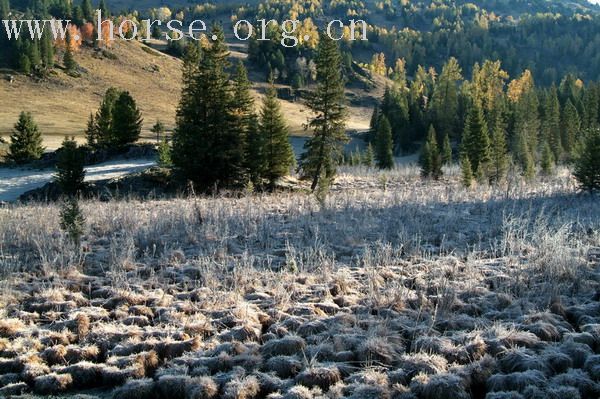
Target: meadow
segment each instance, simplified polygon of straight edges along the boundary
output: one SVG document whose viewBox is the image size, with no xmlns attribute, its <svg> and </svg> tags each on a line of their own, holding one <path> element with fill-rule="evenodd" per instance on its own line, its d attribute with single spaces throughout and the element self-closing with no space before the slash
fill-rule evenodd
<svg viewBox="0 0 600 399">
<path fill-rule="evenodd" d="M 468 190 L 461 185 L 458 169 L 448 168 L 442 181 L 422 180 L 417 167 L 403 165 L 387 173 L 359 167 L 343 168 L 327 198 L 321 201 L 301 190 L 271 194 L 195 196 L 159 200 L 81 201 L 86 227 L 81 247 L 74 247 L 59 228 L 59 204 L 12 204 L 0 209 L 0 396 L 22 397 L 135 398 L 419 398 L 426 399 L 453 398 L 597 398 L 600 394 L 600 307 L 599 274 L 600 221 L 597 197 L 578 193 L 567 169 L 529 184 L 514 176 L 501 186 L 478 185 Z"/>
</svg>

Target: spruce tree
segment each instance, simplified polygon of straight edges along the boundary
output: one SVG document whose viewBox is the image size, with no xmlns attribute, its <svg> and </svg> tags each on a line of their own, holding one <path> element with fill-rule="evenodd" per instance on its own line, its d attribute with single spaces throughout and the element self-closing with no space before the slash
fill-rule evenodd
<svg viewBox="0 0 600 399">
<path fill-rule="evenodd" d="M 117 147 L 122 147 L 136 142 L 140 137 L 143 120 L 140 112 L 133 97 L 127 92 L 122 92 L 115 102 L 112 114 L 112 136 L 111 145 Z"/>
<path fill-rule="evenodd" d="M 246 180 L 251 173 L 247 158 L 248 152 L 248 138 L 250 131 L 254 126 L 257 116 L 255 112 L 255 102 L 251 92 L 251 82 L 249 81 L 247 71 L 243 63 L 240 61 L 237 66 L 234 82 L 232 104 L 232 108 L 234 115 L 232 126 L 232 130 L 237 133 L 239 147 L 232 150 L 237 153 L 236 158 L 241 160 L 240 164 L 243 168 L 238 174 Z"/>
<path fill-rule="evenodd" d="M 508 151 L 506 139 L 506 134 L 503 125 L 499 120 L 494 125 L 491 138 L 490 153 L 490 173 L 489 177 L 491 182 L 498 183 L 503 179 L 507 171 L 508 165 Z"/>
<path fill-rule="evenodd" d="M 156 142 L 160 144 L 162 142 L 161 138 L 163 137 L 165 130 L 164 124 L 159 120 L 157 120 L 155 124 L 153 126 L 150 131 L 156 135 Z"/>
<path fill-rule="evenodd" d="M 85 224 L 85 219 L 82 212 L 77 198 L 75 197 L 69 197 L 63 204 L 61 207 L 60 216 L 60 227 L 68 236 L 74 246 L 79 250 L 82 235 L 83 236 Z"/>
<path fill-rule="evenodd" d="M 166 136 L 164 136 L 160 142 L 158 146 L 158 166 L 165 168 L 170 168 L 172 165 L 172 154 L 171 147 Z"/>
<path fill-rule="evenodd" d="M 548 142 L 546 141 L 542 147 L 541 160 L 540 164 L 542 173 L 547 176 L 552 174 L 554 167 L 555 160 L 553 152 Z"/>
<path fill-rule="evenodd" d="M 375 156 L 373 147 L 371 143 L 370 142 L 367 146 L 366 150 L 364 152 L 362 159 L 362 164 L 367 167 L 369 168 L 373 167 L 374 163 Z"/>
<path fill-rule="evenodd" d="M 51 34 L 49 30 L 44 30 L 41 41 L 40 46 L 42 61 L 43 64 L 46 69 L 50 69 L 54 67 L 54 45 L 52 39 Z"/>
<path fill-rule="evenodd" d="M 109 88 L 106 92 L 104 96 L 99 109 L 95 117 L 95 132 L 97 140 L 96 141 L 99 146 L 107 147 L 111 146 L 114 141 L 113 132 L 113 115 L 115 104 L 121 93 L 117 88 Z"/>
<path fill-rule="evenodd" d="M 420 161 L 421 159 L 421 173 L 423 177 L 431 177 L 437 180 L 442 176 L 442 159 L 437 142 L 437 134 L 432 124 L 428 132 L 427 138 L 423 146 Z"/>
<path fill-rule="evenodd" d="M 263 104 L 260 116 L 260 124 L 259 129 L 263 145 L 262 154 L 264 158 L 264 176 L 268 182 L 269 189 L 274 189 L 276 180 L 288 174 L 293 163 L 294 155 L 289 139 L 288 129 L 285 122 L 277 96 L 275 88 L 271 80 L 271 84 L 267 92 Z"/>
<path fill-rule="evenodd" d="M 94 20 L 94 11 L 91 2 L 91 0 L 83 0 L 81 6 L 82 14 L 84 19 L 88 22 L 93 22 Z"/>
<path fill-rule="evenodd" d="M 69 29 L 67 29 L 65 39 L 65 50 L 63 58 L 63 63 L 65 68 L 67 72 L 73 72 L 77 68 L 77 64 L 74 59 L 72 45 L 72 37 Z"/>
<path fill-rule="evenodd" d="M 94 148 L 98 145 L 98 134 L 95 115 L 91 113 L 88 120 L 85 131 L 86 140 L 89 147 Z"/>
<path fill-rule="evenodd" d="M 544 116 L 542 124 L 542 137 L 545 143 L 547 142 L 550 146 L 555 160 L 561 159 L 562 153 L 560 122 L 560 107 L 556 87 L 553 85 L 546 97 L 543 109 Z"/>
<path fill-rule="evenodd" d="M 514 154 L 518 164 L 521 166 L 522 174 L 527 180 L 531 180 L 535 175 L 535 161 L 533 153 L 529 147 L 527 137 L 521 133 L 517 135 L 516 140 L 515 150 Z"/>
<path fill-rule="evenodd" d="M 479 178 L 485 176 L 485 170 L 490 158 L 490 149 L 488 129 L 482 108 L 476 101 L 471 106 L 469 113 L 466 120 L 461 146 L 461 151 L 470 161 L 472 170 L 475 176 Z"/>
<path fill-rule="evenodd" d="M 100 0 L 98 7 L 102 14 L 102 18 L 105 19 L 109 17 L 110 17 L 110 11 L 105 0 Z"/>
<path fill-rule="evenodd" d="M 374 142 L 378 129 L 378 125 L 380 117 L 380 110 L 378 105 L 376 105 L 373 109 L 371 117 L 370 122 L 369 130 L 367 136 L 367 140 L 369 143 Z"/>
<path fill-rule="evenodd" d="M 264 142 L 264 138 L 260 131 L 258 117 L 255 117 L 250 121 L 250 125 L 247 134 L 247 138 L 245 160 L 248 173 L 248 177 L 253 186 L 257 187 L 262 185 L 262 179 L 265 174 L 265 169 Z"/>
<path fill-rule="evenodd" d="M 379 121 L 377 134 L 375 140 L 375 157 L 378 168 L 383 169 L 391 169 L 394 167 L 393 148 L 392 130 L 391 129 L 390 123 L 385 115 L 382 115 Z"/>
<path fill-rule="evenodd" d="M 222 29 L 216 25 L 211 32 L 217 38 L 203 51 L 198 68 L 194 71 L 190 82 L 185 81 L 181 100 L 177 114 L 176 128 L 173 137 L 173 163 L 179 169 L 202 190 L 209 190 L 219 186 L 230 186 L 242 182 L 243 159 L 239 151 L 242 135 L 232 127 L 236 124 L 233 110 L 232 89 L 227 71 L 229 53 L 226 46 Z"/>
<path fill-rule="evenodd" d="M 468 157 L 464 154 L 462 154 L 460 159 L 461 171 L 461 176 L 462 184 L 466 187 L 471 187 L 473 180 L 473 173 L 471 163 Z"/>
<path fill-rule="evenodd" d="M 20 164 L 39 159 L 42 155 L 44 151 L 42 144 L 42 135 L 33 119 L 32 113 L 26 112 L 21 112 L 18 121 L 15 125 L 11 137 L 11 142 L 9 146 L 9 151 L 8 158 L 14 162 Z"/>
<path fill-rule="evenodd" d="M 447 133 L 444 137 L 444 139 L 442 149 L 442 164 L 445 165 L 450 165 L 452 162 L 453 156 L 452 149 L 449 136 Z"/>
<path fill-rule="evenodd" d="M 75 196 L 85 188 L 84 180 L 85 178 L 85 172 L 84 168 L 85 156 L 81 148 L 79 148 L 74 138 L 65 138 L 58 152 L 58 158 L 56 167 L 57 173 L 54 178 L 55 182 L 59 185 L 63 194 L 70 197 Z"/>
<path fill-rule="evenodd" d="M 577 109 L 573 104 L 570 99 L 568 99 L 563 110 L 561 127 L 562 131 L 562 145 L 566 154 L 569 159 L 573 157 L 575 148 L 577 142 L 580 129 L 580 120 Z"/>
<path fill-rule="evenodd" d="M 343 144 L 348 141 L 345 129 L 346 110 L 344 92 L 344 83 L 341 72 L 341 56 L 336 42 L 325 34 L 321 34 L 316 56 L 317 72 L 317 89 L 306 103 L 316 116 L 309 121 L 308 126 L 314 131 L 314 135 L 305 143 L 305 151 L 302 155 L 300 164 L 303 176 L 311 179 L 311 190 L 314 192 L 320 184 L 328 186 L 332 181 L 336 172 L 336 165 L 341 155 Z M 323 187 L 322 193 L 327 193 L 327 187 Z"/>
<path fill-rule="evenodd" d="M 574 175 L 579 183 L 580 189 L 592 192 L 600 192 L 600 129 L 595 128 L 588 131 L 583 141 L 575 162 L 575 166 Z"/>
</svg>

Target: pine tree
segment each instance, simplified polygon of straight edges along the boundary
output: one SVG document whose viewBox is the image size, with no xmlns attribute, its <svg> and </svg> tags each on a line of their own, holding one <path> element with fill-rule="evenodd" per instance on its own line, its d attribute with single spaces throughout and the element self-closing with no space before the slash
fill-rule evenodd
<svg viewBox="0 0 600 399">
<path fill-rule="evenodd" d="M 542 148 L 541 158 L 541 162 L 540 166 L 543 174 L 547 176 L 552 174 L 554 167 L 555 160 L 553 152 L 548 142 L 545 142 Z"/>
<path fill-rule="evenodd" d="M 107 5 L 105 0 L 100 0 L 98 7 L 98 8 L 101 12 L 103 20 L 104 19 L 110 17 L 110 11 Z"/>
<path fill-rule="evenodd" d="M 337 43 L 325 34 L 321 34 L 318 47 L 316 60 L 317 66 L 317 80 L 318 86 L 315 92 L 306 103 L 316 116 L 308 122 L 308 127 L 313 129 L 314 135 L 305 143 L 305 151 L 302 155 L 301 160 L 302 176 L 312 179 L 311 188 L 313 192 L 321 185 L 330 185 L 336 173 L 336 164 L 341 155 L 343 143 L 347 142 L 348 138 L 345 132 L 346 106 L 345 108 L 344 83 L 341 73 L 341 58 Z M 327 192 L 327 188 L 323 187 L 319 192 Z"/>
<path fill-rule="evenodd" d="M 375 157 L 378 168 L 383 169 L 391 169 L 394 167 L 393 148 L 392 132 L 390 124 L 386 116 L 382 115 L 378 124 L 378 129 L 375 141 Z"/>
<path fill-rule="evenodd" d="M 51 34 L 48 30 L 44 30 L 40 44 L 41 55 L 43 64 L 46 69 L 50 69 L 54 67 L 54 46 L 52 40 Z"/>
<path fill-rule="evenodd" d="M 67 29 L 65 39 L 65 52 L 63 58 L 63 62 L 65 69 L 69 72 L 73 72 L 77 68 L 77 64 L 74 59 L 73 55 L 72 42 L 72 37 L 69 29 Z"/>
<path fill-rule="evenodd" d="M 573 104 L 570 99 L 568 99 L 563 110 L 561 127 L 562 129 L 562 145 L 568 158 L 572 158 L 580 129 L 580 119 L 576 108 Z"/>
<path fill-rule="evenodd" d="M 128 92 L 122 92 L 116 100 L 112 114 L 112 135 L 111 146 L 120 147 L 134 143 L 138 140 L 141 133 L 143 119 L 134 99 Z"/>
<path fill-rule="evenodd" d="M 449 165 L 452 163 L 453 155 L 452 149 L 449 136 L 447 133 L 444 137 L 444 139 L 442 149 L 442 164 L 445 165 Z"/>
<path fill-rule="evenodd" d="M 515 157 L 518 163 L 521 167 L 523 176 L 528 180 L 532 180 L 535 175 L 535 162 L 532 150 L 529 147 L 527 137 L 523 134 L 519 134 L 516 138 L 515 153 Z"/>
<path fill-rule="evenodd" d="M 83 236 L 85 224 L 85 219 L 82 212 L 76 197 L 70 197 L 62 205 L 60 213 L 60 227 L 68 236 L 74 246 L 79 249 L 81 241 L 81 237 Z"/>
<path fill-rule="evenodd" d="M 460 162 L 461 168 L 461 174 L 462 182 L 465 187 L 471 187 L 471 186 L 473 182 L 473 173 L 471 163 L 468 157 L 464 154 L 462 155 L 461 156 Z"/>
<path fill-rule="evenodd" d="M 21 112 L 18 122 L 15 124 L 13 132 L 11 136 L 11 142 L 9 148 L 8 158 L 14 162 L 19 164 L 39 159 L 42 155 L 44 151 L 42 144 L 42 135 L 33 119 L 31 113 L 27 112 Z"/>
<path fill-rule="evenodd" d="M 85 172 L 84 168 L 85 156 L 82 150 L 78 146 L 74 138 L 65 138 L 58 152 L 58 158 L 56 167 L 57 173 L 54 179 L 61 189 L 63 194 L 70 197 L 75 196 L 85 188 L 84 180 L 85 178 Z"/>
<path fill-rule="evenodd" d="M 158 148 L 158 166 L 165 168 L 170 168 L 172 165 L 172 154 L 171 147 L 166 136 L 164 136 L 160 142 Z"/>
<path fill-rule="evenodd" d="M 373 147 L 371 143 L 369 143 L 364 153 L 361 161 L 363 165 L 369 168 L 373 167 L 374 163 L 375 154 L 374 153 Z"/>
<path fill-rule="evenodd" d="M 150 131 L 156 135 L 156 142 L 160 144 L 161 142 L 162 144 L 161 138 L 164 134 L 165 130 L 164 124 L 159 120 L 157 120 L 155 124 L 153 126 Z"/>
<path fill-rule="evenodd" d="M 420 161 L 421 159 L 421 173 L 423 177 L 431 177 L 437 180 L 442 176 L 442 160 L 437 141 L 437 134 L 432 124 L 429 129 L 427 138 L 423 146 Z"/>
<path fill-rule="evenodd" d="M 82 14 L 84 19 L 88 22 L 93 22 L 94 20 L 94 13 L 93 8 L 91 2 L 91 0 L 83 0 L 81 6 Z"/>
<path fill-rule="evenodd" d="M 95 132 L 97 140 L 97 145 L 105 147 L 110 147 L 115 140 L 113 136 L 113 113 L 115 106 L 115 104 L 121 93 L 117 88 L 109 88 L 106 92 L 95 118 Z"/>
<path fill-rule="evenodd" d="M 251 174 L 250 167 L 246 158 L 248 154 L 248 137 L 257 117 L 255 111 L 255 104 L 254 99 L 251 93 L 251 83 L 248 78 L 247 70 L 240 60 L 237 66 L 234 82 L 232 105 L 234 116 L 232 128 L 237 134 L 239 147 L 233 150 L 237 153 L 236 158 L 241 160 L 240 165 L 243 166 L 243 170 L 238 172 L 239 176 L 244 176 L 244 180 L 247 180 L 247 175 Z"/>
<path fill-rule="evenodd" d="M 264 138 L 259 129 L 259 122 L 257 116 L 251 120 L 247 135 L 246 152 L 245 157 L 249 180 L 253 185 L 255 187 L 261 186 L 266 167 L 265 165 L 264 146 Z"/>
<path fill-rule="evenodd" d="M 378 125 L 381 114 L 380 115 L 380 110 L 378 105 L 376 105 L 373 109 L 371 117 L 370 122 L 369 130 L 367 136 L 367 140 L 369 143 L 374 142 L 378 129 Z"/>
<path fill-rule="evenodd" d="M 471 107 L 465 124 L 461 146 L 461 151 L 470 161 L 472 170 L 475 176 L 479 178 L 485 176 L 485 170 L 490 158 L 489 138 L 487 125 L 482 108 L 476 101 Z"/>
<path fill-rule="evenodd" d="M 544 116 L 542 126 L 542 139 L 549 144 L 553 153 L 555 161 L 561 159 L 562 153 L 560 122 L 560 107 L 556 87 L 552 86 L 546 98 L 543 109 Z"/>
<path fill-rule="evenodd" d="M 491 182 L 498 183 L 503 179 L 507 171 L 508 165 L 508 153 L 506 138 L 506 133 L 501 122 L 497 120 L 493 128 L 491 140 L 490 153 L 491 157 L 490 164 L 490 173 L 489 177 Z"/>
<path fill-rule="evenodd" d="M 94 148 L 98 145 L 99 140 L 95 115 L 91 113 L 86 126 L 85 133 L 87 144 L 89 147 Z"/>
<path fill-rule="evenodd" d="M 592 129 L 587 132 L 582 144 L 581 149 L 576 159 L 574 175 L 578 181 L 581 189 L 591 192 L 600 191 L 600 129 Z"/>
<path fill-rule="evenodd" d="M 277 96 L 277 93 L 271 80 L 271 84 L 267 92 L 263 104 L 260 116 L 260 124 L 259 129 L 263 145 L 262 154 L 264 158 L 264 176 L 268 182 L 269 189 L 274 189 L 276 180 L 288 174 L 293 163 L 294 155 L 289 139 L 289 135 Z"/>
<path fill-rule="evenodd" d="M 177 115 L 177 122 L 173 137 L 173 163 L 202 190 L 208 190 L 221 186 L 230 186 L 242 182 L 243 158 L 240 157 L 240 134 L 233 129 L 235 118 L 233 110 L 232 89 L 227 71 L 229 53 L 226 46 L 222 29 L 216 25 L 211 32 L 217 38 L 203 52 L 199 66 L 193 73 L 191 82 L 186 82 L 184 74 L 184 87 Z"/>
</svg>

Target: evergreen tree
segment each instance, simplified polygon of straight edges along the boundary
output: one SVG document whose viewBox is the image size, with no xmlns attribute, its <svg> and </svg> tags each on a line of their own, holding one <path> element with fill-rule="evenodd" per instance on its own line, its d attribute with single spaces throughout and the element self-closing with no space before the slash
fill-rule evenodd
<svg viewBox="0 0 600 399">
<path fill-rule="evenodd" d="M 390 123 L 385 115 L 382 115 L 378 124 L 378 129 L 375 141 L 375 157 L 378 168 L 383 169 L 392 169 L 394 166 L 392 133 Z"/>
<path fill-rule="evenodd" d="M 449 136 L 447 133 L 444 137 L 444 139 L 442 149 L 442 164 L 446 165 L 450 165 L 452 163 L 453 155 L 452 149 Z"/>
<path fill-rule="evenodd" d="M 171 147 L 166 136 L 164 136 L 160 142 L 158 148 L 158 165 L 164 168 L 170 168 L 172 165 L 172 160 Z"/>
<path fill-rule="evenodd" d="M 362 164 L 367 167 L 369 168 L 373 167 L 374 163 L 375 154 L 374 153 L 373 147 L 371 143 L 369 143 L 363 155 L 362 160 Z"/>
<path fill-rule="evenodd" d="M 533 153 L 529 147 L 527 137 L 523 134 L 519 134 L 516 138 L 515 153 L 515 157 L 522 170 L 522 174 L 527 180 L 531 180 L 535 175 L 535 162 L 534 158 Z"/>
<path fill-rule="evenodd" d="M 79 249 L 81 241 L 81 238 L 84 232 L 85 220 L 76 197 L 70 197 L 62 205 L 60 213 L 60 227 L 68 236 L 74 246 Z"/>
<path fill-rule="evenodd" d="M 49 30 L 44 30 L 40 44 L 40 47 L 42 59 L 42 63 L 46 69 L 50 69 L 54 67 L 54 46 L 52 40 L 51 34 Z"/>
<path fill-rule="evenodd" d="M 289 139 L 288 129 L 285 122 L 273 83 L 272 82 L 266 94 L 263 104 L 260 116 L 260 123 L 259 130 L 262 137 L 263 148 L 261 152 L 264 158 L 265 177 L 268 181 L 269 189 L 274 189 L 276 180 L 288 174 L 293 163 L 294 155 Z"/>
<path fill-rule="evenodd" d="M 13 52 L 13 44 L 6 36 L 4 31 L 0 31 L 1 32 L 0 37 L 0 66 L 10 66 L 14 63 L 13 59 L 16 58 Z M 8 0 L 0 0 L 0 21 L 9 19 L 10 5 Z M 4 27 L 2 24 L 2 30 Z"/>
<path fill-rule="evenodd" d="M 543 140 L 549 144 L 554 155 L 554 159 L 558 160 L 561 159 L 562 153 L 560 121 L 560 107 L 556 87 L 553 85 L 546 97 L 543 109 L 544 116 L 542 126 L 542 134 Z"/>
<path fill-rule="evenodd" d="M 100 0 L 98 7 L 98 8 L 101 12 L 103 20 L 109 17 L 110 17 L 110 11 L 105 0 Z"/>
<path fill-rule="evenodd" d="M 155 124 L 153 126 L 150 131 L 156 135 L 156 142 L 160 144 L 161 142 L 162 144 L 161 138 L 164 134 L 165 130 L 164 124 L 159 120 L 157 120 Z"/>
<path fill-rule="evenodd" d="M 574 175 L 578 181 L 581 189 L 591 192 L 600 191 L 600 129 L 590 129 L 587 133 L 584 139 L 580 150 L 575 162 L 575 168 Z"/>
<path fill-rule="evenodd" d="M 490 159 L 490 150 L 488 130 L 487 125 L 482 108 L 476 101 L 472 105 L 466 120 L 461 147 L 461 152 L 469 159 L 474 176 L 483 177 L 485 173 L 486 166 Z"/>
<path fill-rule="evenodd" d="M 432 124 L 429 129 L 427 138 L 425 143 L 424 143 L 421 155 L 421 173 L 423 177 L 431 177 L 436 180 L 442 176 L 442 157 L 440 153 L 437 141 L 437 134 Z"/>
<path fill-rule="evenodd" d="M 65 69 L 69 72 L 73 72 L 77 68 L 77 64 L 74 59 L 73 55 L 72 44 L 72 37 L 69 29 L 67 29 L 65 39 L 65 50 L 63 58 L 63 62 Z"/>
<path fill-rule="evenodd" d="M 507 171 L 508 163 L 508 152 L 506 140 L 506 133 L 501 122 L 497 121 L 494 125 L 491 138 L 490 155 L 491 155 L 490 170 L 490 181 L 497 183 L 503 179 Z"/>
<path fill-rule="evenodd" d="M 462 182 L 465 187 L 471 187 L 471 186 L 473 182 L 473 173 L 471 163 L 468 157 L 464 154 L 462 154 L 461 157 L 460 161 L 461 169 L 461 176 Z"/>
<path fill-rule="evenodd" d="M 314 193 L 318 185 L 329 185 L 335 176 L 337 162 L 341 155 L 343 143 L 348 140 L 345 130 L 346 106 L 345 108 L 344 83 L 341 73 L 341 58 L 337 43 L 325 34 L 321 34 L 316 57 L 317 71 L 317 90 L 306 103 L 316 116 L 308 122 L 308 127 L 313 129 L 314 135 L 305 143 L 305 150 L 301 158 L 301 166 L 302 174 L 312 180 L 311 189 Z M 326 192 L 328 187 L 324 187 L 320 192 Z"/>
<path fill-rule="evenodd" d="M 580 119 L 576 108 L 573 104 L 570 99 L 568 99 L 563 110 L 561 127 L 562 129 L 562 145 L 568 157 L 571 158 L 574 154 L 575 146 L 577 142 L 580 129 Z"/>
<path fill-rule="evenodd" d="M 58 158 L 56 167 L 57 173 L 54 179 L 61 189 L 63 194 L 70 197 L 75 196 L 84 188 L 85 171 L 84 168 L 85 156 L 82 150 L 78 146 L 74 138 L 65 138 L 58 152 Z"/>
<path fill-rule="evenodd" d="M 8 158 L 14 162 L 19 164 L 39 159 L 42 155 L 44 151 L 42 144 L 42 135 L 30 112 L 21 112 L 18 122 L 15 124 L 13 132 L 11 136 L 11 142 L 9 148 Z"/>
<path fill-rule="evenodd" d="M 550 146 L 547 142 L 542 146 L 541 161 L 541 169 L 543 174 L 548 176 L 552 174 L 554 167 L 554 155 Z"/>
<path fill-rule="evenodd" d="M 251 82 L 249 81 L 247 71 L 242 62 L 240 61 L 237 66 L 234 82 L 232 105 L 234 116 L 232 127 L 233 131 L 237 132 L 239 148 L 233 150 L 237 153 L 236 158 L 240 159 L 244 170 L 239 172 L 240 176 L 251 174 L 250 166 L 246 158 L 248 154 L 248 138 L 251 128 L 255 127 L 255 121 L 257 117 L 255 111 L 255 104 L 254 99 L 251 93 Z"/>
<path fill-rule="evenodd" d="M 387 87 L 381 105 L 381 114 L 386 116 L 391 126 L 393 139 L 393 150 L 396 152 L 402 149 L 408 149 L 411 141 L 411 138 L 407 129 L 410 121 L 407 92 L 397 86 Z"/>
<path fill-rule="evenodd" d="M 181 169 L 186 176 L 204 190 L 212 189 L 217 185 L 230 186 L 242 181 L 241 174 L 243 163 L 239 150 L 241 137 L 239 133 L 233 129 L 235 116 L 233 112 L 232 89 L 227 71 L 229 54 L 222 29 L 216 25 L 211 32 L 218 38 L 203 51 L 199 66 L 193 73 L 191 81 L 187 82 L 184 73 L 184 85 L 181 102 L 177 114 L 177 121 L 173 139 L 173 161 L 175 166 Z"/>
<path fill-rule="evenodd" d="M 121 93 L 117 88 L 109 88 L 106 92 L 95 118 L 95 132 L 98 145 L 106 147 L 110 146 L 115 141 L 113 135 L 114 130 L 113 127 L 113 113 L 117 99 L 118 99 Z"/>
<path fill-rule="evenodd" d="M 113 109 L 112 118 L 112 136 L 111 145 L 118 147 L 125 146 L 136 142 L 140 137 L 143 120 L 140 112 L 133 97 L 127 92 L 122 92 L 116 101 Z"/>
<path fill-rule="evenodd" d="M 380 115 L 380 110 L 378 105 L 376 105 L 373 109 L 372 115 L 371 116 L 369 130 L 367 136 L 367 140 L 369 143 L 374 142 L 378 129 L 378 125 L 381 114 Z"/>
<path fill-rule="evenodd" d="M 264 144 L 264 138 L 259 129 L 259 125 L 258 118 L 254 117 L 251 121 L 247 135 L 246 152 L 245 157 L 249 180 L 255 187 L 262 185 L 262 179 L 265 174 L 266 166 L 265 167 Z"/>
<path fill-rule="evenodd" d="M 81 4 L 81 9 L 83 17 L 87 22 L 93 22 L 95 18 L 94 17 L 94 11 L 91 2 L 91 0 L 83 0 Z M 105 15 L 103 14 L 103 16 L 107 16 Z"/>
<path fill-rule="evenodd" d="M 92 148 L 97 147 L 99 140 L 95 115 L 92 112 L 89 117 L 85 131 L 86 141 L 87 139 L 87 145 Z"/>
</svg>

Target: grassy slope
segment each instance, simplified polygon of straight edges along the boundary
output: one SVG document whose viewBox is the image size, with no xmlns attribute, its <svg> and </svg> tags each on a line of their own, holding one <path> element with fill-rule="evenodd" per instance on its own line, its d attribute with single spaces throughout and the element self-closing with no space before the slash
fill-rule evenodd
<svg viewBox="0 0 600 399">
<path fill-rule="evenodd" d="M 157 52 L 153 54 L 143 51 L 143 45 L 136 42 L 129 43 L 119 42 L 113 46 L 112 52 L 119 58 L 115 60 L 94 58 L 94 50 L 83 48 L 76 56 L 77 62 L 88 72 L 79 78 L 72 78 L 59 69 L 55 75 L 44 81 L 37 82 L 23 75 L 15 75 L 15 81 L 10 85 L 6 79 L 0 79 L 1 106 L 0 111 L 0 136 L 8 136 L 21 111 L 28 111 L 32 112 L 44 135 L 44 143 L 47 148 L 52 149 L 57 148 L 65 135 L 73 135 L 83 139 L 83 131 L 90 113 L 96 111 L 104 92 L 111 86 L 130 91 L 138 102 L 144 116 L 143 138 L 151 138 L 150 128 L 158 118 L 165 123 L 168 129 L 173 129 L 176 108 L 180 93 L 181 61 L 170 56 Z M 302 127 L 310 113 L 302 104 L 282 101 L 282 108 L 290 126 L 292 134 L 304 134 Z M 368 126 L 371 110 L 369 106 L 353 106 L 351 110 L 348 125 L 349 130 L 365 130 Z M 367 99 L 367 103 L 381 94 L 385 82 L 379 82 L 374 90 L 368 93 L 361 90 L 352 90 L 354 95 Z M 236 45 L 232 47 L 232 59 L 246 58 L 244 46 Z M 265 83 L 256 83 L 257 97 L 265 88 Z M 263 79 L 262 74 L 253 73 L 252 77 L 258 82 Z"/>
</svg>

